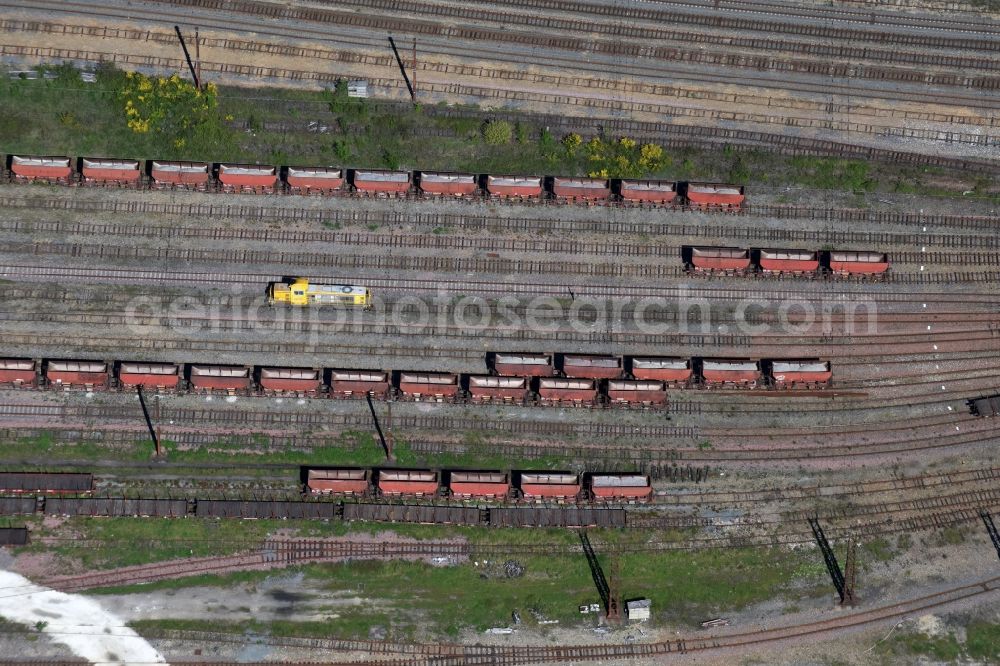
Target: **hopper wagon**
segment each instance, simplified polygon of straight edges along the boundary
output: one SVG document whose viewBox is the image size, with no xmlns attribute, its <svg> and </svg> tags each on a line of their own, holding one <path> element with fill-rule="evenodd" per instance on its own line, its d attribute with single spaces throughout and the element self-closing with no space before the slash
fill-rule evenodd
<svg viewBox="0 0 1000 666">
<path fill-rule="evenodd" d="M 795 274 L 814 273 L 818 270 L 820 265 L 818 252 L 806 250 L 788 250 L 760 249 L 758 259 L 758 264 L 763 273 L 790 273 Z"/>
<path fill-rule="evenodd" d="M 139 160 L 106 159 L 102 158 L 82 158 L 80 171 L 82 178 L 81 182 L 88 185 L 117 186 L 135 187 L 139 185 L 142 174 Z"/>
<path fill-rule="evenodd" d="M 677 196 L 677 188 L 675 183 L 671 181 L 655 180 L 620 180 L 618 186 L 618 193 L 624 202 L 643 204 L 666 204 L 673 203 Z"/>
<path fill-rule="evenodd" d="M 252 380 L 250 369 L 245 366 L 231 365 L 203 365 L 197 364 L 190 367 L 189 383 L 194 391 L 207 393 L 220 392 L 232 395 L 249 392 Z"/>
<path fill-rule="evenodd" d="M 502 499 L 510 496 L 511 486 L 509 475 L 505 472 L 452 471 L 449 475 L 448 487 L 452 497 L 464 499 Z"/>
<path fill-rule="evenodd" d="M 588 379 L 540 378 L 537 392 L 542 403 L 551 405 L 568 404 L 575 406 L 593 405 L 599 401 L 599 392 L 596 380 Z"/>
<path fill-rule="evenodd" d="M 574 499 L 579 495 L 582 488 L 579 475 L 567 472 L 521 472 L 519 488 L 524 498 L 531 500 L 561 500 Z"/>
<path fill-rule="evenodd" d="M 285 181 L 291 194 L 329 194 L 341 191 L 345 182 L 343 169 L 328 167 L 294 167 L 288 166 L 285 175 Z"/>
<path fill-rule="evenodd" d="M 257 375 L 257 383 L 265 394 L 315 395 L 322 389 L 322 376 L 319 370 L 307 368 L 261 367 Z"/>
<path fill-rule="evenodd" d="M 364 194 L 383 196 L 404 196 L 409 192 L 411 184 L 411 174 L 407 171 L 365 170 L 355 170 L 352 174 L 352 183 L 355 191 Z"/>
<path fill-rule="evenodd" d="M 210 167 L 209 163 L 180 161 L 152 161 L 149 168 L 150 181 L 154 189 L 186 189 L 204 191 L 209 190 L 210 180 Z"/>
<path fill-rule="evenodd" d="M 740 185 L 690 182 L 686 184 L 685 193 L 686 199 L 691 206 L 701 208 L 711 208 L 715 207 L 734 208 L 741 206 L 745 198 L 745 188 Z"/>
<path fill-rule="evenodd" d="M 770 375 L 776 387 L 781 388 L 788 388 L 822 386 L 829 384 L 832 377 L 832 371 L 830 362 L 817 359 L 805 359 L 801 360 L 777 360 L 769 361 L 770 369 Z"/>
<path fill-rule="evenodd" d="M 378 473 L 378 488 L 382 495 L 393 496 L 414 496 L 419 497 L 436 495 L 439 487 L 439 473 L 431 470 L 406 470 L 380 469 Z"/>
<path fill-rule="evenodd" d="M 40 182 L 69 185 L 73 182 L 73 175 L 74 171 L 71 158 L 59 156 L 24 156 L 12 155 L 9 160 L 8 167 L 15 181 L 26 182 Z"/>
<path fill-rule="evenodd" d="M 685 358 L 651 357 L 632 357 L 629 363 L 631 376 L 638 380 L 659 380 L 671 385 L 686 385 L 692 377 L 692 365 L 690 360 Z"/>
<path fill-rule="evenodd" d="M 34 387 L 37 383 L 36 362 L 31 359 L 9 358 L 0 358 L 0 385 L 5 386 L 12 386 L 17 388 L 24 387 Z"/>
<path fill-rule="evenodd" d="M 552 182 L 552 192 L 557 199 L 564 200 L 582 200 L 587 201 L 608 200 L 611 191 L 608 179 L 553 177 Z"/>
<path fill-rule="evenodd" d="M 477 175 L 471 174 L 432 172 L 418 172 L 416 177 L 418 189 L 425 195 L 436 196 L 455 196 L 459 197 L 475 195 L 479 190 Z"/>
<path fill-rule="evenodd" d="M 589 489 L 593 498 L 597 500 L 612 500 L 645 501 L 650 499 L 653 491 L 649 475 L 633 474 L 592 474 L 589 478 Z"/>
<path fill-rule="evenodd" d="M 123 362 L 118 367 L 118 380 L 124 388 L 132 388 L 139 387 L 158 390 L 173 390 L 177 388 L 181 378 L 180 366 L 172 363 Z"/>
<path fill-rule="evenodd" d="M 885 273 L 889 268 L 889 259 L 885 253 L 873 252 L 862 252 L 830 251 L 828 258 L 828 264 L 831 271 L 836 274 L 848 275 L 857 274 L 861 275 Z"/>
<path fill-rule="evenodd" d="M 745 359 L 703 359 L 701 375 L 705 385 L 709 387 L 737 386 L 748 387 L 756 386 L 761 377 L 761 367 L 759 362 Z"/>
<path fill-rule="evenodd" d="M 340 398 L 363 398 L 367 396 L 383 399 L 388 396 L 390 385 L 388 373 L 383 371 L 351 370 L 334 370 L 330 372 L 329 388 L 331 397 Z"/>
<path fill-rule="evenodd" d="M 660 381 L 648 380 L 609 380 L 607 386 L 607 393 L 609 400 L 613 404 L 656 406 L 664 406 L 667 402 L 667 395 L 664 383 Z"/>
<path fill-rule="evenodd" d="M 529 389 L 527 377 L 513 377 L 486 375 L 468 375 L 466 389 L 472 402 L 496 402 L 521 403 L 525 401 Z"/>
<path fill-rule="evenodd" d="M 617 356 L 593 355 L 573 355 L 567 354 L 562 356 L 560 368 L 564 376 L 571 378 L 602 379 L 615 378 L 621 376 L 622 366 L 621 358 Z"/>
<path fill-rule="evenodd" d="M 486 189 L 489 195 L 502 198 L 529 199 L 540 199 L 543 194 L 543 178 L 536 176 L 496 175 L 489 175 L 486 179 Z"/>
<path fill-rule="evenodd" d="M 276 193 L 278 184 L 278 172 L 276 167 L 272 166 L 249 165 L 243 164 L 219 164 L 217 171 L 217 179 L 223 192 L 264 193 Z"/>
<path fill-rule="evenodd" d="M 749 250 L 741 248 L 701 247 L 685 247 L 684 251 L 686 263 L 697 272 L 743 272 L 749 269 L 751 264 L 751 255 Z"/>
<path fill-rule="evenodd" d="M 46 363 L 44 375 L 50 385 L 66 389 L 73 388 L 83 388 L 87 390 L 102 389 L 107 388 L 109 384 L 109 372 L 108 363 L 101 361 L 61 360 L 51 360 Z"/>
<path fill-rule="evenodd" d="M 362 496 L 368 493 L 370 486 L 370 472 L 366 469 L 342 468 L 334 469 L 308 469 L 306 483 L 309 492 L 316 494 L 329 494 L 353 496 Z"/>
<path fill-rule="evenodd" d="M 15 494 L 69 494 L 90 493 L 93 489 L 93 475 L 89 473 L 56 473 L 34 472 L 0 472 L 0 492 Z"/>
<path fill-rule="evenodd" d="M 501 376 L 513 376 L 528 377 L 551 376 L 553 372 L 552 356 L 545 354 L 537 354 L 496 352 L 488 360 L 494 373 Z"/>
<path fill-rule="evenodd" d="M 453 400 L 457 397 L 459 386 L 458 375 L 450 373 L 432 373 L 403 372 L 399 373 L 398 389 L 404 398 L 412 400 L 429 400 L 438 401 Z"/>
</svg>

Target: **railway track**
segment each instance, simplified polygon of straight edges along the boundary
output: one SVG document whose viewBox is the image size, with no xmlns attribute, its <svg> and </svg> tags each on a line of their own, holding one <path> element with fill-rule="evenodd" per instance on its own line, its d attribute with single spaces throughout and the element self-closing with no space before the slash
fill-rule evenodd
<svg viewBox="0 0 1000 666">
<path fill-rule="evenodd" d="M 583 220 L 531 217 L 498 217 L 494 215 L 422 213 L 419 207 L 430 200 L 417 198 L 411 199 L 418 212 L 388 212 L 373 210 L 334 210 L 286 206 L 280 206 L 120 201 L 0 196 L 0 207 L 7 209 L 50 210 L 142 216 L 160 215 L 197 219 L 236 219 L 249 222 L 299 224 L 402 227 L 417 226 L 474 232 L 490 232 L 603 233 L 616 235 L 662 235 L 691 237 L 739 234 L 747 240 L 806 242 L 814 238 L 876 246 L 890 243 L 926 245 L 929 238 L 936 244 L 949 248 L 982 247 L 1000 247 L 1000 241 L 991 234 L 966 235 L 954 233 L 900 232 L 863 232 L 837 231 L 825 236 L 814 236 L 814 231 L 789 229 L 766 229 L 756 225 L 735 230 L 731 224 L 717 225 L 703 224 L 701 218 L 690 223 L 678 224 L 657 220 L 648 222 L 626 222 L 613 219 Z M 966 216 L 878 211 L 866 209 L 820 208 L 797 206 L 744 204 L 738 213 L 742 217 L 772 218 L 852 225 L 892 225 L 990 232 L 1000 225 L 1000 218 L 992 216 Z M 143 235 L 164 233 L 210 240 L 241 240 L 287 242 L 334 242 L 337 232 L 315 230 L 169 226 L 146 224 L 93 224 L 74 222 L 31 222 L 9 221 L 3 229 L 15 232 L 46 224 L 63 225 L 52 228 L 70 233 L 104 232 Z M 478 208 L 482 205 L 519 205 L 512 200 L 464 198 L 450 203 L 467 203 Z M 731 218 L 732 213 L 700 212 L 710 220 Z M 559 201 L 547 200 L 530 206 L 559 205 Z"/>
<path fill-rule="evenodd" d="M 450 279 L 391 278 L 363 278 L 369 288 L 385 292 L 474 295 L 489 298 L 524 295 L 572 298 L 695 299 L 753 300 L 759 298 L 813 300 L 835 295 L 840 297 L 855 295 L 879 304 L 902 303 L 918 304 L 941 303 L 953 306 L 955 301 L 953 294 L 935 292 L 919 293 L 884 290 L 857 291 L 863 283 L 851 280 L 838 280 L 814 283 L 810 288 L 763 288 L 762 283 L 744 288 L 727 287 L 716 289 L 703 286 L 699 283 L 678 286 L 600 285 L 546 283 L 542 284 L 522 284 Z M 126 281 L 130 284 L 189 284 L 251 287 L 258 291 L 270 282 L 281 281 L 284 275 L 263 273 L 209 272 L 78 267 L 0 264 L 0 278 L 15 280 L 42 279 L 49 281 L 85 279 L 100 283 Z M 963 292 L 962 304 L 996 304 L 1000 298 L 989 290 L 981 292 Z M 311 281 L 350 284 L 361 278 L 357 275 L 337 276 L 303 275 Z"/>
<path fill-rule="evenodd" d="M 420 256 L 398 254 L 380 255 L 363 252 L 350 252 L 345 242 L 339 252 L 291 252 L 274 249 L 207 249 L 111 245 L 104 243 L 25 242 L 7 241 L 2 248 L 5 254 L 80 258 L 104 261 L 140 261 L 147 265 L 167 264 L 192 266 L 198 263 L 250 266 L 284 265 L 296 269 L 331 269 L 353 271 L 417 271 L 423 273 L 451 273 L 507 275 L 546 275 L 663 280 L 689 277 L 681 259 L 681 246 L 646 246 L 647 250 L 658 249 L 662 254 L 653 255 L 672 264 L 580 261 L 467 256 Z M 1000 266 L 1000 252 L 962 252 L 957 254 L 933 252 L 892 252 L 893 263 L 947 268 L 953 266 L 995 268 Z M 953 284 L 958 282 L 1000 283 L 1000 271 L 903 272 L 895 270 L 878 279 L 893 284 Z M 376 236 L 367 245 L 358 245 L 355 249 L 412 248 L 446 249 L 447 242 L 418 241 L 406 236 L 389 237 Z"/>
<path fill-rule="evenodd" d="M 119 237 L 179 240 L 252 242 L 270 246 L 281 243 L 324 243 L 342 247 L 429 250 L 458 250 L 493 253 L 524 253 L 609 256 L 618 258 L 641 257 L 680 261 L 682 245 L 575 240 L 570 238 L 514 238 L 495 236 L 461 236 L 450 233 L 431 234 L 377 233 L 342 231 L 307 231 L 303 230 L 210 228 L 143 224 L 88 223 L 57 221 L 24 221 L 0 219 L 0 233 L 66 237 L 79 236 Z M 665 223 L 656 230 L 658 234 L 677 237 L 734 238 L 743 241 L 773 242 L 778 240 L 817 244 L 839 244 L 856 243 L 865 247 L 912 246 L 917 244 L 951 251 L 936 249 L 929 252 L 895 251 L 890 254 L 894 264 L 946 265 L 987 267 L 1000 266 L 1000 252 L 972 251 L 977 247 L 1000 248 L 1000 238 L 931 233 L 813 231 L 763 229 L 755 227 L 735 228 L 731 226 Z M 281 257 L 280 262 L 300 262 L 305 266 L 324 266 L 315 253 L 234 250 L 219 261 L 237 261 L 237 252 L 248 252 L 246 263 L 268 263 L 264 254 Z M 38 254 L 54 248 L 55 253 L 65 254 L 69 246 L 72 256 L 83 256 L 89 245 L 33 242 L 8 242 L 9 251 Z M 370 219 L 382 218 L 382 223 L 391 226 L 399 224 L 397 214 L 364 216 Z M 461 226 L 462 216 L 436 215 L 440 223 L 435 229 L 450 229 L 452 225 L 442 226 L 455 217 Z M 123 255 L 127 258 L 141 256 L 135 248 Z M 200 252 L 221 252 L 217 249 Z"/>
</svg>

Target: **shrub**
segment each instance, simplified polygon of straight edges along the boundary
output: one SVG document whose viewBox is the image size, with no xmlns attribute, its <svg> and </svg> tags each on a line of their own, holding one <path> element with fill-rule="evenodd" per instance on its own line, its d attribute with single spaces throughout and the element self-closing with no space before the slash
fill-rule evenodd
<svg viewBox="0 0 1000 666">
<path fill-rule="evenodd" d="M 509 122 L 501 120 L 491 120 L 484 124 L 482 132 L 485 142 L 490 145 L 505 145 L 511 141 L 513 134 L 513 128 Z"/>
<path fill-rule="evenodd" d="M 567 135 L 563 138 L 562 143 L 565 148 L 568 155 L 573 156 L 582 143 L 582 139 L 580 135 L 576 133 L 572 133 Z"/>
<path fill-rule="evenodd" d="M 152 78 L 140 73 L 129 72 L 124 77 L 122 86 L 118 89 L 118 98 L 122 102 L 127 125 L 135 133 L 156 133 L 172 137 L 176 144 L 201 126 L 218 123 L 217 108 L 217 87 L 210 82 L 203 90 L 198 90 L 193 84 L 182 79 L 176 74 L 168 78 L 158 77 Z"/>
</svg>

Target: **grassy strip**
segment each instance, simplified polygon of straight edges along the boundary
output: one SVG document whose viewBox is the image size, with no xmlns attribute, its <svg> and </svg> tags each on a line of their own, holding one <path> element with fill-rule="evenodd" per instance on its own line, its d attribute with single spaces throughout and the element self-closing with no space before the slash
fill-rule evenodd
<svg viewBox="0 0 1000 666">
<path fill-rule="evenodd" d="M 331 444 L 302 449 L 271 446 L 268 436 L 256 435 L 249 443 L 243 438 L 222 439 L 197 447 L 182 447 L 171 440 L 160 440 L 168 462 L 189 465 L 201 475 L 216 474 L 221 477 L 232 475 L 235 469 L 239 475 L 274 475 L 274 470 L 253 468 L 260 464 L 334 466 L 375 466 L 385 463 L 384 451 L 371 433 L 347 432 L 330 436 Z M 9 470 L 25 461 L 42 459 L 105 462 L 147 462 L 153 459 L 154 446 L 150 440 L 138 439 L 130 445 L 83 441 L 66 442 L 51 433 L 44 432 L 36 436 L 4 441 L 0 451 L 0 460 Z M 552 469 L 571 466 L 573 461 L 565 457 L 547 456 L 511 460 L 503 455 L 477 432 L 468 432 L 460 453 L 444 451 L 426 454 L 413 451 L 406 441 L 397 436 L 394 449 L 397 466 L 456 467 L 502 469 Z M 231 464 L 234 469 L 198 468 L 203 464 Z M 114 472 L 120 479 L 129 476 L 133 471 L 124 466 Z M 59 465 L 54 463 L 45 467 L 45 471 L 58 471 Z M 147 470 L 139 469 L 133 472 L 138 475 L 148 474 Z M 178 474 L 183 470 L 171 468 L 165 471 Z M 248 467 L 239 467 L 241 462 L 249 463 Z"/>
<path fill-rule="evenodd" d="M 526 121 L 511 125 L 509 142 L 493 144 L 494 135 L 483 131 L 486 113 L 474 107 L 455 119 L 430 115 L 421 107 L 403 108 L 347 99 L 345 90 L 316 92 L 279 89 L 220 88 L 218 109 L 209 122 L 195 123 L 180 136 L 175 132 L 134 132 L 128 128 L 119 92 L 126 83 L 122 73 L 109 68 L 100 70 L 96 84 L 84 84 L 72 67 L 61 67 L 55 80 L 0 80 L 0 142 L 8 151 L 41 154 L 101 155 L 288 164 L 327 164 L 500 173 L 555 173 L 581 175 L 605 169 L 627 173 L 681 180 L 722 180 L 779 186 L 794 185 L 854 192 L 893 191 L 956 196 L 969 189 L 976 194 L 988 194 L 998 186 L 992 179 L 974 174 L 945 174 L 936 168 L 921 169 L 820 157 L 786 157 L 760 150 L 690 149 L 672 151 L 651 162 L 620 162 L 619 137 L 602 137 L 603 149 L 595 151 Z M 304 125 L 314 120 L 327 129 L 320 133 L 267 130 L 270 121 Z M 234 126 L 233 120 L 249 122 L 249 131 Z"/>
<path fill-rule="evenodd" d="M 320 601 L 324 595 L 360 597 L 378 608 L 378 618 L 351 610 L 346 621 L 334 610 L 328 622 L 286 625 L 269 622 L 249 628 L 246 624 L 212 623 L 211 630 L 241 631 L 247 628 L 277 635 L 308 635 L 348 638 L 366 638 L 371 624 L 380 624 L 388 630 L 390 638 L 409 639 L 429 624 L 429 635 L 456 637 L 465 627 L 479 631 L 492 626 L 508 626 L 515 609 L 529 627 L 540 618 L 559 620 L 562 625 L 594 622 L 589 617 L 580 615 L 577 606 L 600 601 L 583 554 L 572 557 L 514 557 L 524 568 L 524 575 L 508 579 L 500 562 L 441 567 L 414 562 L 355 562 L 332 565 L 311 565 L 301 568 Z M 693 626 L 710 615 L 725 614 L 778 595 L 795 599 L 817 595 L 826 572 L 813 555 L 774 549 L 738 549 L 708 552 L 670 552 L 622 556 L 621 581 L 624 598 L 650 597 L 656 620 Z M 275 573 L 251 572 L 244 575 L 217 577 L 213 583 L 223 587 L 265 579 Z M 204 625 L 187 625 L 182 621 L 166 620 L 136 623 L 136 627 L 209 629 Z M 153 588 L 144 585 L 143 593 Z"/>
<path fill-rule="evenodd" d="M 976 620 L 970 622 L 965 626 L 964 639 L 961 635 L 951 632 L 933 636 L 918 632 L 908 632 L 898 633 L 890 640 L 880 645 L 880 653 L 894 660 L 915 656 L 928 657 L 938 662 L 957 663 L 975 659 L 975 663 L 992 664 L 1000 663 L 1000 623 Z"/>
</svg>

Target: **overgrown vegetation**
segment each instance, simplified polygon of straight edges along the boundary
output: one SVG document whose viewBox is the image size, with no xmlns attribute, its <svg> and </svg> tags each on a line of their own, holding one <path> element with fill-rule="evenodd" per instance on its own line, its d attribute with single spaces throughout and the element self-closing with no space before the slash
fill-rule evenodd
<svg viewBox="0 0 1000 666">
<path fill-rule="evenodd" d="M 971 659 L 977 663 L 990 664 L 1000 663 L 1000 623 L 977 620 L 968 623 L 965 627 L 964 641 L 960 635 L 950 631 L 939 635 L 929 635 L 921 632 L 907 631 L 897 634 L 880 646 L 881 653 L 895 661 L 906 655 L 928 657 L 938 662 L 953 663 Z"/>
<path fill-rule="evenodd" d="M 996 196 L 997 182 L 980 175 L 819 157 L 784 157 L 764 150 L 710 149 L 667 150 L 634 137 L 558 135 L 546 127 L 496 117 L 475 107 L 426 107 L 348 98 L 346 82 L 322 92 L 275 89 L 206 88 L 199 96 L 183 77 L 167 77 L 161 87 L 171 90 L 170 97 L 158 94 L 161 79 L 126 74 L 108 66 L 98 69 L 95 84 L 86 84 L 71 66 L 49 68 L 57 76 L 51 80 L 0 80 L 0 141 L 6 150 L 38 154 L 61 154 L 288 164 L 292 163 L 502 173 L 524 173 L 726 181 L 774 186 L 795 185 L 861 193 L 879 190 L 949 195 L 969 192 L 977 196 Z M 127 100 L 132 100 L 134 115 L 125 117 Z M 154 124 L 172 130 L 154 131 Z"/>
<path fill-rule="evenodd" d="M 580 616 L 578 605 L 600 602 L 589 568 L 583 555 L 556 557 L 498 557 L 494 560 L 444 567 L 412 562 L 356 562 L 302 567 L 310 586 L 335 598 L 347 596 L 378 600 L 374 616 L 363 610 L 358 621 L 349 620 L 356 610 L 341 615 L 333 608 L 328 621 L 291 625 L 214 622 L 211 629 L 265 633 L 338 637 L 366 637 L 372 624 L 383 626 L 390 639 L 428 638 L 435 636 L 456 637 L 464 627 L 481 631 L 492 626 L 508 626 L 516 609 L 526 625 L 535 625 L 540 618 L 572 624 L 593 622 L 591 616 Z M 627 555 L 622 557 L 621 580 L 625 599 L 649 597 L 653 603 L 655 621 L 668 621 L 693 626 L 708 616 L 730 612 L 776 595 L 797 599 L 823 593 L 824 570 L 813 556 L 769 549 L 722 549 L 708 552 L 675 551 Z M 214 584 L 230 587 L 235 583 L 252 584 L 274 574 L 265 571 L 215 578 Z M 137 623 L 136 628 L 196 628 L 176 622 Z M 525 568 L 522 576 L 509 577 L 502 563 L 511 558 Z M 533 543 L 539 542 L 539 534 L 532 532 Z M 601 557 L 604 568 L 609 566 L 607 558 Z"/>
</svg>

